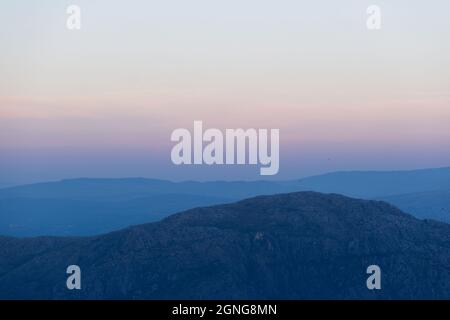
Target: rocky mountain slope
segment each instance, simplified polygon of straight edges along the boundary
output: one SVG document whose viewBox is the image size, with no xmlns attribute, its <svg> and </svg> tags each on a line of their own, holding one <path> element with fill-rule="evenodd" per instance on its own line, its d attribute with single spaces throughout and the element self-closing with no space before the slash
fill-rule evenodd
<svg viewBox="0 0 450 320">
<path fill-rule="evenodd" d="M 7 299 L 27 298 L 36 299 L 376 299 L 450 299 L 450 226 L 439 222 L 418 220 L 383 202 L 351 199 L 340 195 L 300 192 L 270 196 L 261 196 L 235 203 L 194 209 L 173 215 L 159 222 L 136 226 L 101 236 L 82 238 L 0 238 L 0 298 Z M 73 264 L 79 265 L 82 271 L 82 290 L 71 290 L 66 289 L 66 267 Z M 382 273 L 382 290 L 368 290 L 366 286 L 366 268 L 373 264 L 379 265 Z"/>
</svg>

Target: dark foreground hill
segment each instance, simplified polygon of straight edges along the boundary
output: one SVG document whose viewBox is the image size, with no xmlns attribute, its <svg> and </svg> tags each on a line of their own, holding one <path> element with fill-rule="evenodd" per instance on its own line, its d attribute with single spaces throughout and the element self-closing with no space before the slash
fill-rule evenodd
<svg viewBox="0 0 450 320">
<path fill-rule="evenodd" d="M 230 204 L 194 209 L 168 217 L 160 222 L 137 226 L 101 236 L 88 238 L 32 238 L 28 239 L 0 238 L 0 298 L 67 299 L 241 299 L 413 299 L 450 299 L 450 226 L 440 222 L 418 220 L 383 202 L 358 200 L 338 195 L 327 195 L 311 192 L 301 192 L 271 196 L 262 196 Z M 66 267 L 72 264 L 80 265 L 82 272 L 82 289 L 70 291 L 66 288 Z M 382 290 L 368 290 L 366 286 L 366 268 L 372 264 L 380 265 Z"/>
</svg>

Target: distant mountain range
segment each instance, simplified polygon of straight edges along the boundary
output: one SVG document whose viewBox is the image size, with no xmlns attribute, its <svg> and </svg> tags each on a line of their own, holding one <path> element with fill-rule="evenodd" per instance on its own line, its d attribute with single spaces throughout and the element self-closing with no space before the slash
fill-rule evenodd
<svg viewBox="0 0 450 320">
<path fill-rule="evenodd" d="M 254 181 L 176 182 L 152 179 L 137 178 L 119 179 L 76 179 L 36 184 L 0 189 L 0 234 L 14 236 L 53 235 L 57 236 L 86 235 L 93 235 L 120 229 L 132 225 L 155 221 L 176 212 L 196 207 L 230 202 L 259 195 L 266 195 L 307 190 L 328 193 L 336 193 L 358 198 L 384 200 L 417 217 L 433 219 L 450 222 L 450 168 L 444 168 L 409 171 L 371 172 L 360 171 L 331 173 L 297 180 L 285 181 Z"/>
<path fill-rule="evenodd" d="M 333 194 L 328 195 L 311 192 L 261 196 L 235 203 L 195 209 L 173 215 L 158 222 L 137 226 L 100 236 L 83 238 L 61 238 L 47 237 L 23 239 L 0 237 L 0 299 L 450 299 L 450 224 L 417 219 L 384 202 L 353 199 Z M 82 271 L 82 289 L 70 291 L 66 288 L 66 267 L 71 264 L 79 265 Z M 374 264 L 381 268 L 381 290 L 367 290 L 367 267 Z"/>
</svg>

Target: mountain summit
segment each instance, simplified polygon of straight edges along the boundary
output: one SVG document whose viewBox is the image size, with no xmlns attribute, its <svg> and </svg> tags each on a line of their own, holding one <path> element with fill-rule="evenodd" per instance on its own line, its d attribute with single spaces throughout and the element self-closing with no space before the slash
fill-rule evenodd
<svg viewBox="0 0 450 320">
<path fill-rule="evenodd" d="M 0 237 L 0 298 L 65 299 L 413 299 L 450 299 L 450 225 L 429 220 L 419 220 L 384 202 L 354 199 L 334 194 L 327 195 L 313 192 L 299 192 L 269 196 L 261 196 L 229 204 L 193 209 L 173 215 L 159 222 L 136 226 L 101 236 L 85 238 L 29 238 L 23 239 Z M 69 291 L 66 287 L 66 267 L 73 264 L 80 266 L 82 273 L 82 289 Z M 366 268 L 371 265 L 378 265 L 381 270 L 381 290 L 368 290 Z"/>
</svg>

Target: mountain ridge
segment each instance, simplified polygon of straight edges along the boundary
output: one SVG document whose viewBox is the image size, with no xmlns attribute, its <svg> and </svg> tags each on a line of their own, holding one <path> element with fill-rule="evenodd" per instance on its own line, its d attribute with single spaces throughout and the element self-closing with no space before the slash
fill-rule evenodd
<svg viewBox="0 0 450 320">
<path fill-rule="evenodd" d="M 103 235 L 84 238 L 0 238 L 0 298 L 17 299 L 280 299 L 449 299 L 450 293 L 450 224 L 417 219 L 382 201 L 360 200 L 339 195 L 310 192 L 297 192 L 270 196 L 260 196 L 229 204 L 192 209 L 170 216 L 158 222 L 135 226 Z M 65 287 L 65 269 L 72 264 L 79 265 L 82 270 L 82 290 L 69 291 Z M 382 290 L 368 290 L 366 286 L 366 267 L 374 264 L 379 265 L 382 272 Z"/>
<path fill-rule="evenodd" d="M 119 229 L 129 225 L 155 221 L 176 212 L 196 207 L 235 201 L 259 195 L 279 194 L 300 191 L 313 191 L 327 193 L 337 193 L 356 198 L 384 200 L 417 217 L 450 222 L 450 198 L 446 192 L 450 192 L 450 167 L 442 168 L 386 172 L 370 171 L 354 171 L 330 173 L 298 180 L 282 181 L 259 180 L 255 181 L 208 181 L 198 182 L 192 181 L 174 182 L 157 179 L 135 178 L 108 179 L 94 178 L 67 179 L 62 181 L 36 184 L 4 189 L 0 189 L 0 234 L 22 236 L 47 235 L 93 235 Z M 404 194 L 412 194 L 408 199 Z"/>
</svg>

